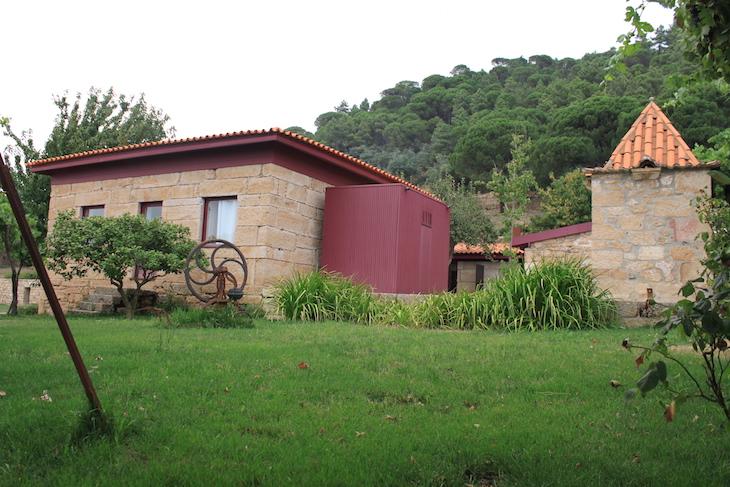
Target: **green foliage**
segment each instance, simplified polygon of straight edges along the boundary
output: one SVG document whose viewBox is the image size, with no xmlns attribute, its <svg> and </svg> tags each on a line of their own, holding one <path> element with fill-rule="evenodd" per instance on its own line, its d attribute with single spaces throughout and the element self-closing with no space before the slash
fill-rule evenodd
<svg viewBox="0 0 730 487">
<path fill-rule="evenodd" d="M 286 319 L 318 321 L 336 320 L 372 324 L 464 330 L 477 329 L 505 330 L 511 332 L 568 329 L 598 329 L 613 323 L 617 318 L 614 304 L 607 291 L 598 288 L 595 274 L 588 266 L 577 260 L 555 260 L 539 263 L 526 272 L 520 265 L 511 266 L 500 278 L 488 281 L 482 288 L 473 293 L 463 291 L 455 293 L 445 292 L 408 303 L 386 298 L 374 299 L 366 287 L 353 284 L 351 280 L 322 271 L 298 275 L 294 278 L 282 281 L 275 289 L 274 298 L 280 312 Z"/>
<path fill-rule="evenodd" d="M 576 169 L 559 178 L 552 177 L 552 181 L 548 189 L 538 191 L 542 201 L 540 209 L 541 213 L 531 217 L 529 226 L 525 231 L 530 232 L 538 232 L 591 221 L 592 215 L 591 191 L 585 185 L 587 179 L 580 169 Z"/>
<path fill-rule="evenodd" d="M 353 280 L 322 270 L 304 274 L 297 274 L 291 278 L 282 280 L 276 287 L 274 293 L 274 301 L 278 310 L 286 319 L 308 321 L 326 321 L 331 320 L 369 323 L 373 310 L 373 299 L 369 288 L 362 284 L 355 284 Z"/>
<path fill-rule="evenodd" d="M 628 33 L 619 37 L 618 41 L 622 44 L 612 62 L 613 71 L 626 72 L 625 59 L 639 51 L 640 43 L 635 41 L 645 39 L 648 33 L 653 32 L 654 27 L 641 18 L 647 2 L 653 2 L 674 10 L 676 27 L 680 30 L 685 59 L 695 65 L 693 76 L 693 80 L 720 80 L 730 83 L 730 34 L 727 27 L 730 23 L 730 7 L 724 1 L 690 0 L 641 0 L 636 7 L 628 6 L 625 20 L 631 24 L 632 30 Z M 610 73 L 605 79 L 612 80 L 615 73 Z"/>
<path fill-rule="evenodd" d="M 654 36 L 638 43 L 634 54 L 622 60 L 626 69 L 611 82 L 601 86 L 609 60 L 617 52 L 589 53 L 578 59 L 555 59 L 545 54 L 515 59 L 495 58 L 490 71 L 474 71 L 463 65 L 457 66 L 449 76 L 435 75 L 426 77 L 419 85 L 411 80 L 382 91 L 383 99 L 359 107 L 340 104 L 341 109 L 318 116 L 314 139 L 366 161 L 419 185 L 432 170 L 440 171 L 444 161 L 449 163 L 448 171 L 456 180 L 488 181 L 493 169 L 503 170 L 509 161 L 512 135 L 516 133 L 532 140 L 528 167 L 542 187 L 549 185 L 551 173 L 558 177 L 579 167 L 595 167 L 603 164 L 652 96 L 662 105 L 689 145 L 707 143 L 707 139 L 722 130 L 730 116 L 730 103 L 723 88 L 709 83 L 700 83 L 688 90 L 675 80 L 675 76 L 691 73 L 695 67 L 682 56 L 682 32 L 676 28 L 657 30 Z M 683 104 L 666 105 L 680 90 L 686 92 Z"/>
<path fill-rule="evenodd" d="M 160 110 L 147 104 L 143 94 L 135 102 L 135 97 L 127 98 L 124 94 L 116 95 L 111 87 L 105 94 L 100 89 L 91 87 L 83 106 L 80 92 L 72 103 L 66 94 L 53 97 L 58 112 L 54 127 L 42 151 L 35 147 L 32 131 L 24 131 L 18 136 L 10 127 L 10 119 L 0 117 L 0 123 L 4 133 L 14 141 L 15 145 L 5 148 L 4 152 L 8 161 L 13 161 L 13 174 L 18 191 L 27 213 L 35 220 L 39 233 L 38 238 L 41 243 L 47 232 L 48 206 L 50 195 L 50 177 L 28 171 L 24 164 L 36 160 L 113 147 L 151 142 L 173 137 L 175 133 L 174 127 L 166 127 L 170 118 Z"/>
<path fill-rule="evenodd" d="M 502 223 L 501 235 L 509 241 L 516 223 L 526 216 L 526 205 L 530 202 L 529 192 L 536 187 L 536 181 L 531 171 L 526 169 L 528 162 L 528 154 L 531 144 L 530 139 L 524 140 L 521 135 L 513 135 L 511 146 L 512 159 L 506 166 L 506 173 L 496 169 L 492 169 L 491 180 L 487 186 L 501 203 L 503 208 L 501 215 Z"/>
<path fill-rule="evenodd" d="M 458 182 L 451 176 L 447 174 L 434 174 L 425 185 L 428 189 L 450 207 L 450 236 L 452 245 L 462 242 L 472 245 L 483 245 L 493 242 L 497 235 L 492 222 L 478 202 L 475 184 L 462 180 Z"/>
<path fill-rule="evenodd" d="M 105 217 L 99 216 L 80 219 L 75 217 L 71 209 L 59 214 L 54 224 L 53 231 L 46 240 L 45 256 L 48 267 L 66 279 L 84 276 L 89 271 L 101 273 L 117 288 L 125 306 L 127 316 L 131 317 L 142 287 L 159 276 L 183 272 L 188 254 L 196 244 L 189 236 L 189 228 L 158 219 L 148 220 L 142 215 L 125 214 L 117 217 Z M 135 283 L 135 288 L 126 293 L 125 282 L 129 278 Z"/>
<path fill-rule="evenodd" d="M 224 328 L 254 328 L 253 317 L 242 308 L 229 303 L 224 306 L 218 306 L 198 307 L 186 310 L 184 309 L 177 309 L 171 313 L 170 318 L 175 327 Z"/>
<path fill-rule="evenodd" d="M 706 257 L 703 261 L 704 269 L 701 277 L 686 283 L 680 292 L 683 299 L 662 313 L 663 319 L 656 324 L 662 328 L 661 335 L 649 346 L 635 344 L 630 340 L 624 340 L 623 346 L 629 350 L 637 349 L 641 352 L 636 361 L 637 367 L 649 360 L 647 372 L 638 380 L 636 388 L 629 389 L 626 393 L 626 400 L 630 402 L 638 394 L 644 396 L 661 384 L 672 402 L 665 402 L 665 421 L 673 421 L 676 407 L 693 398 L 701 398 L 717 405 L 724 414 L 726 421 L 730 421 L 730 405 L 724 384 L 727 373 L 730 368 L 730 312 L 730 205 L 724 200 L 716 198 L 699 199 L 701 220 L 711 228 L 701 235 L 705 245 Z M 685 343 L 690 343 L 695 353 L 692 359 L 674 351 L 667 345 L 667 335 L 675 327 Z M 649 361 L 656 353 L 680 368 L 679 380 L 670 380 L 667 374 L 667 365 L 663 360 Z M 719 173 L 720 181 L 728 181 L 727 177 Z M 695 365 L 699 360 L 701 367 Z"/>
<path fill-rule="evenodd" d="M 582 262 L 574 260 L 546 260 L 526 270 L 522 266 L 514 265 L 506 269 L 501 277 L 486 282 L 483 287 L 475 292 L 444 293 L 428 297 L 423 304 L 423 311 L 420 315 L 424 326 L 436 328 L 469 329 L 491 329 L 517 332 L 524 331 L 567 329 L 592 329 L 605 327 L 617 320 L 615 306 L 607 291 L 599 289 L 594 271 Z"/>
<path fill-rule="evenodd" d="M 11 294 L 12 296 L 8 314 L 13 315 L 18 315 L 18 290 L 20 275 L 22 271 L 23 267 L 31 264 L 31 259 L 20 232 L 20 228 L 17 222 L 6 194 L 0 194 L 0 249 L 11 269 Z M 28 223 L 36 238 L 38 235 L 38 229 L 32 216 L 27 216 Z"/>
<path fill-rule="evenodd" d="M 151 142 L 173 137 L 175 132 L 174 127 L 166 128 L 169 118 L 161 110 L 148 106 L 143 93 L 136 102 L 134 97 L 128 98 L 123 94 L 117 96 L 112 87 L 104 94 L 100 89 L 92 87 L 87 95 L 85 104 L 82 109 L 82 96 L 78 92 L 72 104 L 67 95 L 54 96 L 54 102 L 59 111 L 56 119 L 56 123 L 46 144 L 43 156 L 47 158 L 99 149 Z"/>
</svg>

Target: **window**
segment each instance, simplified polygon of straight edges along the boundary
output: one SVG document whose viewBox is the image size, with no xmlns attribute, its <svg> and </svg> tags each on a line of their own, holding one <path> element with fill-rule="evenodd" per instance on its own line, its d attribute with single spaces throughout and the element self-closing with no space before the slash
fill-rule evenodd
<svg viewBox="0 0 730 487">
<path fill-rule="evenodd" d="M 203 227 L 203 239 L 221 239 L 233 242 L 235 238 L 236 218 L 236 212 L 238 204 L 236 197 L 227 197 L 225 198 L 210 198 L 205 200 L 205 209 Z"/>
<path fill-rule="evenodd" d="M 147 220 L 152 220 L 155 218 L 161 218 L 162 212 L 162 202 L 147 202 L 145 203 L 141 203 L 140 208 L 140 214 L 144 214 Z"/>
<path fill-rule="evenodd" d="M 104 205 L 96 205 L 94 206 L 88 206 L 82 207 L 81 216 L 82 218 L 86 218 L 94 216 L 104 216 Z"/>
</svg>

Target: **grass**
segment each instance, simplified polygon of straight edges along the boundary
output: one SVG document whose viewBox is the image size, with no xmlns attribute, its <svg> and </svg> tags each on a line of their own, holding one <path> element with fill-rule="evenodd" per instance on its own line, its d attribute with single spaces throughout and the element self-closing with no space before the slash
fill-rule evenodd
<svg viewBox="0 0 730 487">
<path fill-rule="evenodd" d="M 472 485 L 531 486 L 727 485 L 730 481 L 730 456 L 727 433 L 709 426 L 722 420 L 720 412 L 701 402 L 683 404 L 672 424 L 666 424 L 654 399 L 623 403 L 623 388 L 612 389 L 610 380 L 628 383 L 638 378 L 630 355 L 619 346 L 625 337 L 647 342 L 655 332 L 647 329 L 606 329 L 505 334 L 486 331 L 445 331 L 407 328 L 369 327 L 343 323 L 273 322 L 257 320 L 255 329 L 159 328 L 156 320 L 68 318 L 105 410 L 115 418 L 114 434 L 93 440 L 78 435 L 85 406 L 84 394 L 55 323 L 49 317 L 0 317 L 0 339 L 3 363 L 0 373 L 0 447 L 0 485 L 260 486 L 459 486 Z"/>
</svg>

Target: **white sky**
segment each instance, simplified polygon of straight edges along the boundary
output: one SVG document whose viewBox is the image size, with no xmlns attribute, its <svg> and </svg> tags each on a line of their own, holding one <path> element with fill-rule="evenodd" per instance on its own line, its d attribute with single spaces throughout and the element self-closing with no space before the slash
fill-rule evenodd
<svg viewBox="0 0 730 487">
<path fill-rule="evenodd" d="M 57 114 L 51 95 L 86 93 L 91 86 L 131 95 L 145 94 L 147 102 L 169 114 L 180 138 L 298 125 L 313 132 L 315 118 L 346 100 L 349 104 L 378 100 L 380 92 L 405 79 L 420 82 L 431 74 L 448 75 L 453 67 L 462 63 L 475 71 L 492 69 L 491 59 L 545 54 L 554 58 L 579 57 L 588 52 L 602 52 L 616 45 L 616 38 L 630 29 L 624 19 L 626 0 L 457 0 L 453 2 L 385 0 L 354 2 L 346 0 L 275 1 L 227 0 L 192 1 L 188 0 L 129 0 L 122 2 L 99 0 L 4 0 L 0 6 L 3 55 L 0 82 L 0 116 L 9 117 L 15 133 L 32 128 L 37 147 L 42 148 Z M 644 17 L 656 26 L 672 24 L 672 12 L 652 3 Z M 9 139 L 0 138 L 0 148 L 5 147 Z"/>
</svg>

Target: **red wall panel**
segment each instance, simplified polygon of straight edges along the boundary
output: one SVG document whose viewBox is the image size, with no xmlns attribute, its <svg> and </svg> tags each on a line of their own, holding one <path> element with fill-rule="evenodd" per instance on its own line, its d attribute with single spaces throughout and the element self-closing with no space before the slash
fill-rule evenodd
<svg viewBox="0 0 730 487">
<path fill-rule="evenodd" d="M 448 283 L 449 235 L 449 208 L 441 202 L 400 184 L 366 185 L 331 187 L 326 191 L 322 246 L 322 267 L 366 283 L 379 292 L 409 294 L 439 292 L 447 289 Z"/>
</svg>

